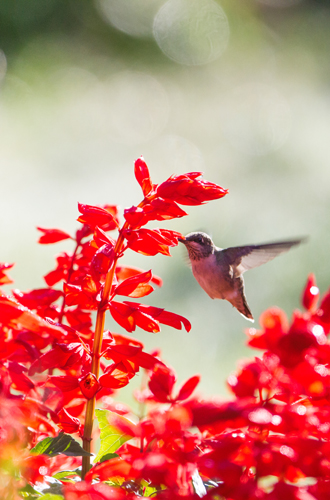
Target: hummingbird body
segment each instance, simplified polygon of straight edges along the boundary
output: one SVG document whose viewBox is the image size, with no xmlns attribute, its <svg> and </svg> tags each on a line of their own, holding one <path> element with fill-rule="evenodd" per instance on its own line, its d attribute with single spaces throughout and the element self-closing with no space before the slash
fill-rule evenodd
<svg viewBox="0 0 330 500">
<path fill-rule="evenodd" d="M 183 239 L 179 239 L 187 248 L 193 274 L 197 281 L 207 294 L 213 299 L 223 299 L 228 301 L 248 320 L 254 321 L 252 314 L 246 299 L 242 274 L 249 269 L 259 266 L 273 259 L 278 255 L 287 251 L 293 246 L 300 244 L 302 239 L 257 245 L 252 245 L 223 249 L 216 247 L 210 237 L 204 233 L 195 232 L 189 234 Z"/>
</svg>

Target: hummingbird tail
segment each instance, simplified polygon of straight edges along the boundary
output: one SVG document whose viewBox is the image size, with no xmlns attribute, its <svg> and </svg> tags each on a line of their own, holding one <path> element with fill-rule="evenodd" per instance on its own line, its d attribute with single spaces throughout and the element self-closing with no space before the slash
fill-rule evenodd
<svg viewBox="0 0 330 500">
<path fill-rule="evenodd" d="M 234 304 L 233 305 L 244 318 L 252 322 L 254 322 L 254 319 L 251 311 L 246 301 L 247 300 L 243 301 L 246 303 L 242 304 L 238 304 L 240 305 Z"/>
<path fill-rule="evenodd" d="M 238 287 L 236 288 L 236 292 L 235 296 L 230 299 L 229 300 L 230 303 L 237 309 L 240 314 L 248 320 L 254 323 L 254 319 L 252 313 L 248 304 L 246 298 L 244 291 L 244 283 L 242 278 L 237 278 L 237 282 Z"/>
</svg>

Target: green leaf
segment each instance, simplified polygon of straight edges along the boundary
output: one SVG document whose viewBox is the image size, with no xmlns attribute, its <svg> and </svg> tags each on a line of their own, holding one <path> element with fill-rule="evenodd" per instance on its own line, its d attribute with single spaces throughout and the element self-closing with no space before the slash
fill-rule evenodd
<svg viewBox="0 0 330 500">
<path fill-rule="evenodd" d="M 100 463 L 105 462 L 103 461 L 109 460 L 113 458 L 115 458 L 119 456 L 117 453 L 110 453 L 103 455 L 101 461 L 100 459 Z"/>
<path fill-rule="evenodd" d="M 116 413 L 106 410 L 96 409 L 95 412 L 98 422 L 100 430 L 100 434 L 101 446 L 99 452 L 95 458 L 94 463 L 100 462 L 104 460 L 106 456 L 115 452 L 119 448 L 127 441 L 134 436 L 126 434 L 119 429 L 112 425 L 112 421 L 119 421 L 127 422 L 127 419 L 121 416 Z M 132 425 L 131 421 L 129 425 Z"/>
<path fill-rule="evenodd" d="M 143 496 L 146 497 L 150 497 L 154 495 L 158 491 L 156 487 L 150 486 L 148 482 L 142 479 L 141 481 L 141 485 L 143 488 Z"/>
<path fill-rule="evenodd" d="M 36 455 L 44 455 L 53 456 L 57 455 L 61 453 L 67 456 L 91 456 L 91 454 L 87 452 L 82 448 L 78 442 L 74 440 L 71 436 L 63 433 L 60 433 L 57 437 L 53 438 L 49 437 L 42 440 L 31 450 L 31 454 Z"/>
<path fill-rule="evenodd" d="M 78 476 L 80 475 L 76 473 L 78 472 L 72 471 L 61 471 L 59 472 L 54 474 L 52 477 L 58 480 L 65 482 L 69 482 L 73 483 L 77 481 L 74 480 L 69 478 L 71 477 L 69 476 Z"/>
<path fill-rule="evenodd" d="M 36 490 L 29 484 L 28 484 L 19 490 L 19 494 L 23 497 L 21 498 L 25 498 L 29 500 L 36 499 L 40 497 L 40 493 Z"/>
<path fill-rule="evenodd" d="M 64 497 L 61 495 L 59 495 L 48 493 L 44 495 L 43 495 L 37 499 L 39 500 L 64 500 Z"/>
</svg>

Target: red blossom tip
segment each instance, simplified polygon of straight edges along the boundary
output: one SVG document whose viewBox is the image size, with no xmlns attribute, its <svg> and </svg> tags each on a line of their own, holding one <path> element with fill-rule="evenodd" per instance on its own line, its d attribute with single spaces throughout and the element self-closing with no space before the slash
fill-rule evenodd
<svg viewBox="0 0 330 500">
<path fill-rule="evenodd" d="M 192 172 L 180 175 L 173 175 L 168 179 L 157 187 L 156 194 L 166 200 L 171 200 L 184 205 L 200 205 L 205 203 L 205 202 L 221 198 L 227 194 L 229 191 L 216 184 L 198 178 L 203 174 L 200 172 Z"/>
<path fill-rule="evenodd" d="M 148 168 L 146 163 L 145 162 L 143 157 L 142 156 L 136 160 L 134 166 L 134 171 L 137 182 L 138 182 L 142 189 L 144 196 L 146 196 L 149 194 L 153 187 Z"/>
<path fill-rule="evenodd" d="M 307 281 L 302 297 L 302 303 L 303 307 L 309 311 L 314 311 L 316 308 L 319 297 L 319 290 L 317 286 L 316 285 L 316 281 L 315 276 L 312 272 L 308 277 Z"/>
</svg>

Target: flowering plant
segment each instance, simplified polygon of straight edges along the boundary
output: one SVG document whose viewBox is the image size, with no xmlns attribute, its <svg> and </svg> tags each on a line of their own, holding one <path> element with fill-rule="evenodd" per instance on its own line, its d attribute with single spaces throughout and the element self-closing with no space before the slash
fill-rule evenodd
<svg viewBox="0 0 330 500">
<path fill-rule="evenodd" d="M 302 300 L 305 312 L 295 312 L 291 324 L 280 309 L 269 309 L 260 318 L 261 330 L 248 329 L 249 346 L 265 351 L 262 356 L 244 364 L 235 375 L 229 375 L 228 386 L 234 396 L 228 401 L 202 400 L 192 396 L 200 378 L 196 374 L 177 389 L 175 372 L 162 361 L 158 352 L 148 353 L 140 341 L 126 334 L 107 331 L 103 328 L 108 311 L 117 324 L 130 334 L 138 327 L 153 333 L 159 332 L 162 324 L 189 331 L 191 326 L 187 319 L 176 313 L 135 301 L 147 296 L 163 282 L 150 271 L 121 265 L 120 260 L 127 248 L 150 257 L 159 253 L 167 256 L 183 235 L 170 229 L 146 229 L 148 221 L 164 221 L 188 215 L 179 205 L 197 205 L 223 197 L 228 191 L 202 179 L 200 172 L 174 175 L 159 185 L 152 184 L 146 163 L 140 157 L 135 163 L 135 176 L 143 192 L 142 203 L 124 210 L 124 224 L 120 226 L 117 206 L 94 206 L 79 204 L 79 221 L 82 225 L 74 237 L 59 229 L 38 228 L 41 233 L 39 244 L 50 244 L 70 238 L 75 246 L 72 253 L 62 252 L 56 259 L 56 268 L 44 276 L 47 287 L 23 292 L 15 289 L 11 295 L 0 294 L 1 335 L 0 340 L 0 490 L 2 499 L 77 500 L 136 499 L 143 497 L 196 500 L 200 498 L 215 499 L 325 500 L 330 495 L 330 378 L 328 366 L 330 355 L 330 291 L 326 294 L 318 306 L 319 294 L 313 275 L 309 276 Z M 129 382 L 142 369 L 148 383 L 136 396 L 146 413 L 138 418 L 125 406 L 114 401 L 112 396 Z M 0 285 L 12 283 L 7 273 L 13 265 L 0 265 Z M 94 444 L 99 432 L 99 450 Z"/>
</svg>

